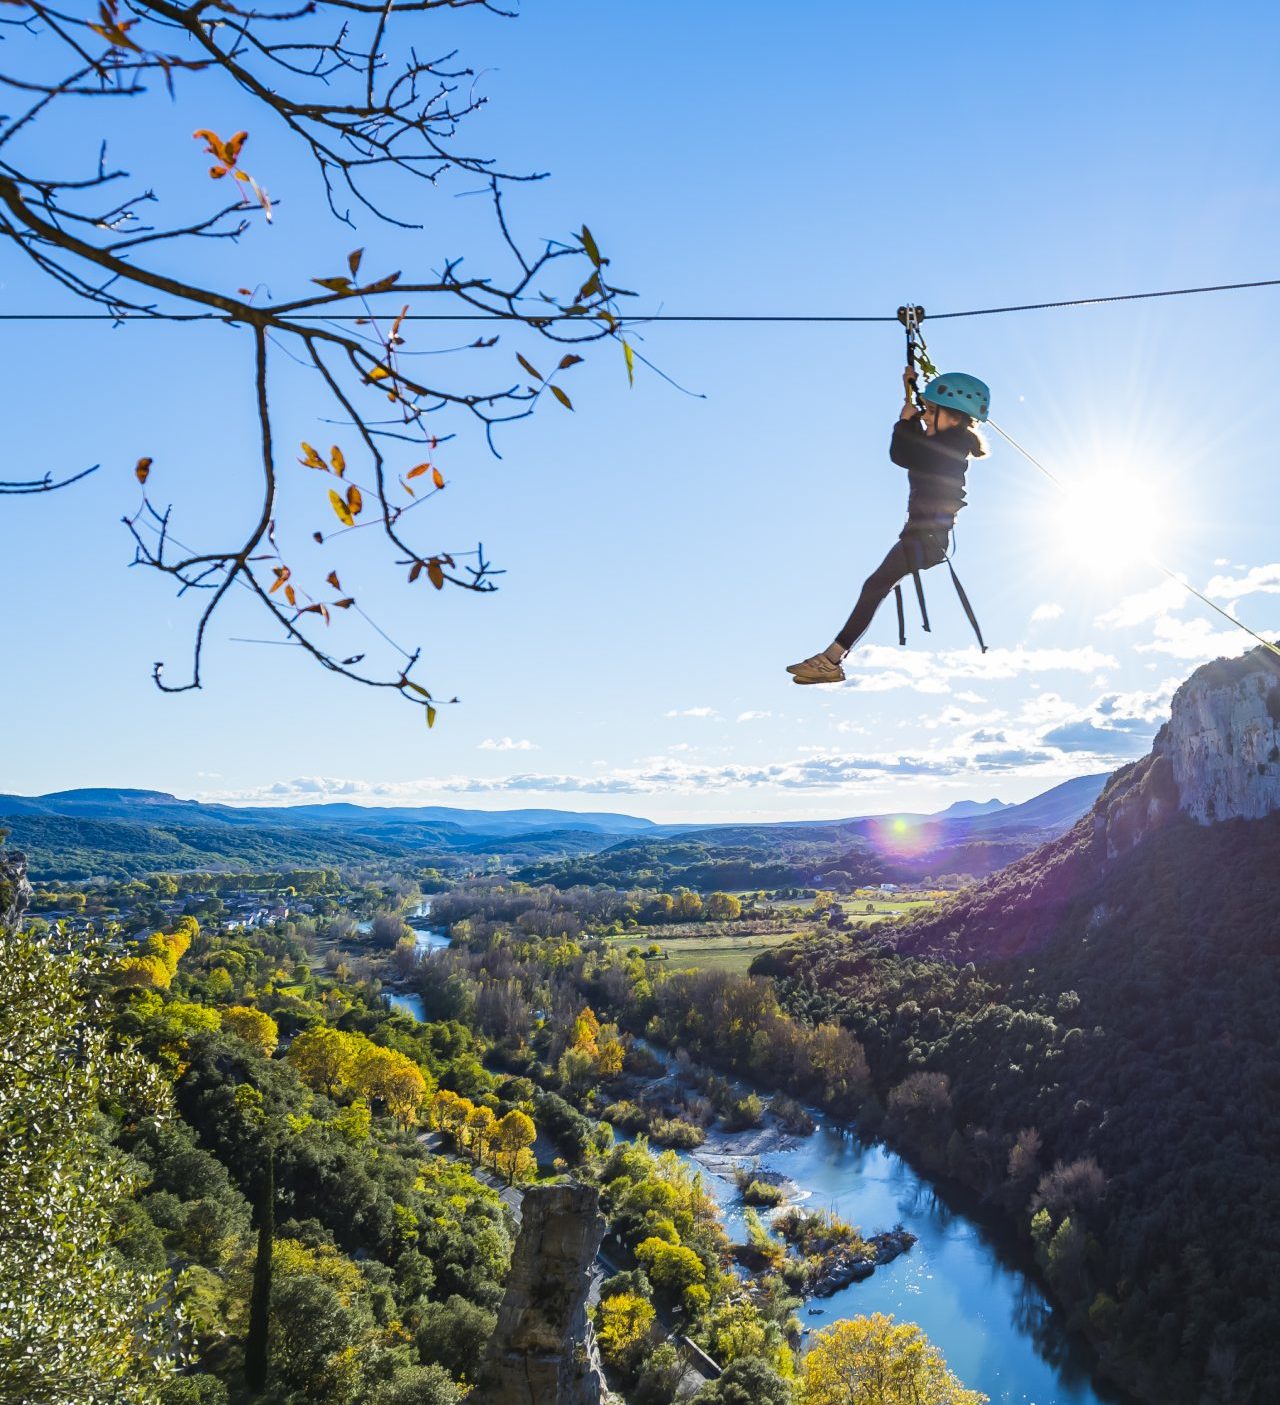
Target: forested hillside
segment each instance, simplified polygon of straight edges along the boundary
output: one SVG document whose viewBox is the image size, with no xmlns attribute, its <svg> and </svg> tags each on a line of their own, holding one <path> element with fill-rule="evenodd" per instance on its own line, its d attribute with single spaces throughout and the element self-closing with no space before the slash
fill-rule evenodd
<svg viewBox="0 0 1280 1405">
<path fill-rule="evenodd" d="M 1280 814 L 1201 825 L 1179 815 L 1170 769 L 1157 754 L 1118 773 L 1093 812 L 1062 838 L 912 922 L 863 940 L 823 935 L 760 957 L 752 969 L 775 976 L 787 1009 L 810 1020 L 840 1020 L 863 1043 L 890 1132 L 926 1163 L 1005 1205 L 1032 1239 L 1051 1283 L 1116 1371 L 1154 1399 L 1262 1404 L 1280 1396 L 1280 1236 L 1272 1211 L 1280 1153 L 1280 1057 L 1273 1031 L 1280 994 L 1280 930 L 1274 878 L 1280 871 Z"/>
</svg>

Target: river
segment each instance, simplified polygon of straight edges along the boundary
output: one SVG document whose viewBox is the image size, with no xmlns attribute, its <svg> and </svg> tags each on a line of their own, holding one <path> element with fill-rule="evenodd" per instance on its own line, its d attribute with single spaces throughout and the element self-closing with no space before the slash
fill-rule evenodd
<svg viewBox="0 0 1280 1405">
<path fill-rule="evenodd" d="M 407 921 L 414 932 L 416 950 L 420 959 L 425 959 L 433 952 L 447 948 L 450 944 L 449 934 L 441 929 L 418 924 L 430 916 L 431 900 L 423 899 Z M 408 1014 L 419 1022 L 425 1020 L 425 1012 L 421 995 L 412 992 L 386 991 L 385 998 L 389 1006 L 396 1011 Z"/>
<path fill-rule="evenodd" d="M 903 1160 L 881 1144 L 867 1144 L 839 1127 L 822 1123 L 812 1136 L 788 1138 L 780 1149 L 747 1160 L 784 1175 L 799 1188 L 801 1204 L 810 1209 L 831 1209 L 870 1235 L 900 1223 L 917 1236 L 917 1243 L 891 1263 L 877 1268 L 871 1277 L 825 1298 L 808 1300 L 799 1315 L 813 1331 L 844 1318 L 878 1311 L 919 1324 L 966 1387 L 983 1391 L 997 1405 L 1114 1405 L 1127 1397 L 1090 1379 L 1091 1352 L 1068 1334 L 1061 1316 L 1017 1262 L 1017 1247 L 1006 1242 L 999 1230 L 957 1210 Z M 741 1204 L 733 1180 L 693 1156 L 688 1159 L 704 1172 L 706 1186 L 721 1205 L 730 1231 L 737 1240 L 746 1238 Z M 732 1152 L 733 1141 L 749 1144 L 750 1133 L 715 1139 L 716 1151 Z"/>
<path fill-rule="evenodd" d="M 843 1128 L 820 1119 L 817 1131 L 808 1137 L 789 1137 L 757 1157 L 747 1154 L 759 1134 L 714 1135 L 714 1156 L 679 1154 L 702 1173 L 735 1239 L 746 1238 L 742 1205 L 724 1158 L 735 1157 L 785 1175 L 798 1189 L 800 1203 L 811 1209 L 831 1209 L 869 1235 L 902 1223 L 918 1240 L 905 1254 L 829 1298 L 808 1300 L 800 1310 L 801 1321 L 814 1331 L 844 1318 L 880 1311 L 919 1325 L 966 1387 L 984 1392 L 994 1405 L 1123 1405 L 1129 1397 L 1090 1378 L 1091 1352 L 1067 1332 L 1062 1317 L 1020 1265 L 1021 1249 L 997 1226 L 960 1211 L 901 1158 L 881 1144 L 864 1142 Z M 423 1008 L 419 995 L 390 991 L 385 996 L 392 1007 L 422 1020 Z M 447 934 L 436 929 L 414 927 L 422 955 L 449 946 Z M 429 899 L 414 916 L 429 916 Z"/>
</svg>

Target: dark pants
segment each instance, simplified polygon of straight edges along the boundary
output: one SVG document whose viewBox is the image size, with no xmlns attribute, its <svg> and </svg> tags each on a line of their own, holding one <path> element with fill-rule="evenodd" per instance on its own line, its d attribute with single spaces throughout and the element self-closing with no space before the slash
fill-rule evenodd
<svg viewBox="0 0 1280 1405">
<path fill-rule="evenodd" d="M 898 583 L 914 571 L 921 571 L 940 564 L 946 557 L 949 530 L 928 531 L 906 529 L 881 563 L 865 582 L 857 602 L 845 625 L 837 635 L 835 642 L 847 651 L 853 647 L 870 625 L 878 607 Z"/>
</svg>

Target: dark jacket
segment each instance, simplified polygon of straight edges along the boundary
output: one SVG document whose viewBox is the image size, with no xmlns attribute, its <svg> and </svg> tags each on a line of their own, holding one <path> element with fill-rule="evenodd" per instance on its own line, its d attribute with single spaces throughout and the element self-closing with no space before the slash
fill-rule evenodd
<svg viewBox="0 0 1280 1405">
<path fill-rule="evenodd" d="M 908 470 L 910 488 L 906 529 L 924 529 L 950 533 L 956 514 L 966 505 L 965 478 L 969 457 L 981 447 L 971 430 L 964 426 L 957 426 L 932 436 L 926 436 L 921 420 L 917 419 L 895 422 L 889 450 L 892 462 Z"/>
</svg>

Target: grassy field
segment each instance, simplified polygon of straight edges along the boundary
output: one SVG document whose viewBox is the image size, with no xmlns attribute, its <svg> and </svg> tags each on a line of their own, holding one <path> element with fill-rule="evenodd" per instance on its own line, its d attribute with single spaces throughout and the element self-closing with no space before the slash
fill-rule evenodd
<svg viewBox="0 0 1280 1405">
<path fill-rule="evenodd" d="M 710 968 L 745 973 L 752 960 L 762 952 L 783 943 L 800 934 L 800 928 L 768 932 L 756 932 L 739 936 L 729 935 L 663 935 L 655 931 L 608 938 L 611 945 L 625 949 L 638 945 L 642 951 L 653 945 L 659 946 L 663 954 L 663 966 L 668 969 Z"/>
<path fill-rule="evenodd" d="M 740 923 L 715 923 L 706 928 L 697 923 L 646 929 L 605 939 L 620 949 L 659 947 L 666 969 L 710 968 L 745 973 L 753 959 L 761 952 L 780 945 L 814 929 L 810 922 L 798 921 L 792 916 L 783 916 L 783 909 L 807 911 L 810 902 L 792 899 L 765 903 L 776 915 L 758 917 Z M 839 901 L 852 928 L 873 926 L 891 918 L 922 911 L 934 905 L 936 894 L 912 891 L 888 894 L 876 890 L 862 890 Z"/>
</svg>

